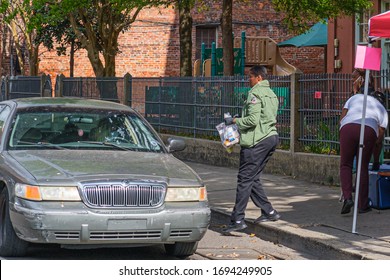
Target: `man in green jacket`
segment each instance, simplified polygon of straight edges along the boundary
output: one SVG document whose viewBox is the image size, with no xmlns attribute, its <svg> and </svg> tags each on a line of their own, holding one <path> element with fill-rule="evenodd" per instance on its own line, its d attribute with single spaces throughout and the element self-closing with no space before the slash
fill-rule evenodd
<svg viewBox="0 0 390 280">
<path fill-rule="evenodd" d="M 235 123 L 240 131 L 240 164 L 237 179 L 237 185 L 235 206 L 231 215 L 231 223 L 224 230 L 225 233 L 242 230 L 247 227 L 244 221 L 246 208 L 250 197 L 255 205 L 261 209 L 261 216 L 255 220 L 255 223 L 270 221 L 275 221 L 280 219 L 280 215 L 273 207 L 266 195 L 260 180 L 260 176 L 268 161 L 274 152 L 279 141 L 276 126 L 276 120 L 279 102 L 277 97 L 270 87 L 269 82 L 266 78 L 267 70 L 264 66 L 254 66 L 250 69 L 249 76 L 249 81 L 251 88 L 248 94 L 248 97 L 243 107 L 242 117 L 231 117 L 224 119 L 227 125 Z"/>
</svg>

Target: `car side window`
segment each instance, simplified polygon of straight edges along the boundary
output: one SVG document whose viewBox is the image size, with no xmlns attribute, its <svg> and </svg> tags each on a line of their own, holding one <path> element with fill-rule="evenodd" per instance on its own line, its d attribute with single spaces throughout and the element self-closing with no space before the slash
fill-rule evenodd
<svg viewBox="0 0 390 280">
<path fill-rule="evenodd" d="M 0 141 L 3 134 L 5 123 L 10 114 L 11 109 L 10 108 L 9 106 L 4 105 L 0 105 Z"/>
</svg>

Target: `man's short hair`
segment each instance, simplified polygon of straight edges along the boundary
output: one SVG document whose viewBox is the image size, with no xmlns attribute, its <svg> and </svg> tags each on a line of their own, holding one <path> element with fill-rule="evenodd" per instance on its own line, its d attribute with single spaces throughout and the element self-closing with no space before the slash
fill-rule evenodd
<svg viewBox="0 0 390 280">
<path fill-rule="evenodd" d="M 267 68 L 264 66 L 254 65 L 256 66 L 251 67 L 249 71 L 249 73 L 257 77 L 257 76 L 261 76 L 263 80 L 264 79 L 268 78 L 267 77 Z"/>
</svg>

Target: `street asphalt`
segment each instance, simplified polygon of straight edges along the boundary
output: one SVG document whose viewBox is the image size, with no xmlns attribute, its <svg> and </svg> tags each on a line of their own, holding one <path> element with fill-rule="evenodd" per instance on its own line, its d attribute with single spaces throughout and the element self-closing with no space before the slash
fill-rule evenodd
<svg viewBox="0 0 390 280">
<path fill-rule="evenodd" d="M 278 176 L 264 173 L 261 177 L 267 194 L 274 207 L 281 215 L 281 219 L 275 222 L 265 222 L 261 224 L 252 223 L 260 214 L 260 210 L 250 201 L 247 207 L 245 220 L 248 226 L 247 231 L 256 234 L 265 240 L 274 242 L 311 255 L 316 259 L 335 260 L 361 259 L 366 260 L 390 260 L 390 209 L 374 209 L 370 212 L 362 214 L 357 214 L 354 226 L 353 222 L 354 208 L 349 214 L 341 215 L 340 188 L 315 184 L 299 180 L 286 176 Z M 223 215 L 228 217 L 233 209 L 235 198 L 237 169 L 233 168 L 214 166 L 186 161 L 186 163 L 195 170 L 207 185 L 208 197 L 212 211 L 212 215 Z"/>
</svg>

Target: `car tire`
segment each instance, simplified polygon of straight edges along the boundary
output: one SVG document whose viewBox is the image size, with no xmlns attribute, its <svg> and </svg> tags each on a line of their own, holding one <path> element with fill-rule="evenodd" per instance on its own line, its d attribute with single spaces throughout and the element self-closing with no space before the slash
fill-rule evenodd
<svg viewBox="0 0 390 280">
<path fill-rule="evenodd" d="M 20 257 L 25 255 L 27 251 L 28 246 L 28 242 L 21 239 L 17 236 L 15 232 L 10 219 L 9 210 L 9 201 L 8 190 L 4 187 L 0 194 L 0 256 L 7 257 Z"/>
<path fill-rule="evenodd" d="M 198 242 L 177 242 L 173 244 L 165 244 L 165 250 L 168 255 L 170 255 L 178 257 L 185 257 L 194 254 L 198 246 Z"/>
</svg>

